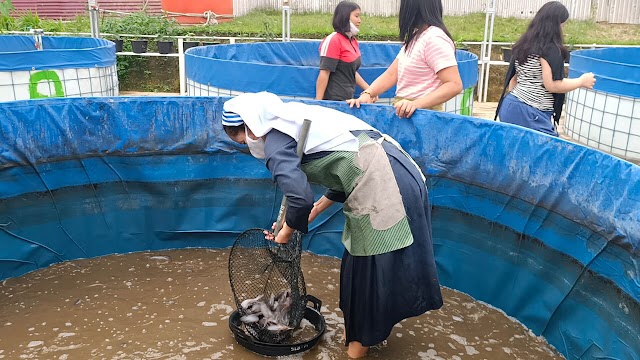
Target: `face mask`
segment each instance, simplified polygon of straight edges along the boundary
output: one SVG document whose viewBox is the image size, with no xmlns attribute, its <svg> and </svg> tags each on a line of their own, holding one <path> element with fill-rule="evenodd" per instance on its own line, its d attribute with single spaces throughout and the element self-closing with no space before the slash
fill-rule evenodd
<svg viewBox="0 0 640 360">
<path fill-rule="evenodd" d="M 256 140 L 252 139 L 249 135 L 246 127 L 245 126 L 246 143 L 252 156 L 258 159 L 263 159 L 266 157 L 265 152 L 265 143 L 263 138 L 261 137 Z"/>
<path fill-rule="evenodd" d="M 353 36 L 357 35 L 359 31 L 358 27 L 355 26 L 355 24 L 352 24 L 354 23 L 350 21 L 350 31 Z"/>
</svg>

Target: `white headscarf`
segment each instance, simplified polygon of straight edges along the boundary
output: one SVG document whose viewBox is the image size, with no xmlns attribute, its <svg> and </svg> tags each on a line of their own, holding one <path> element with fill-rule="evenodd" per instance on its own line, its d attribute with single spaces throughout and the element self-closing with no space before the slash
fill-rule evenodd
<svg viewBox="0 0 640 360">
<path fill-rule="evenodd" d="M 323 151 L 358 151 L 358 139 L 349 131 L 358 130 L 376 130 L 363 121 L 351 115 L 332 109 L 315 105 L 309 105 L 297 102 L 284 103 L 277 95 L 267 92 L 244 93 L 225 102 L 223 108 L 227 115 L 237 114 L 252 132 L 255 136 L 262 137 L 274 128 L 298 140 L 301 127 L 304 120 L 309 118 L 312 122 L 304 151 L 305 155 Z"/>
</svg>

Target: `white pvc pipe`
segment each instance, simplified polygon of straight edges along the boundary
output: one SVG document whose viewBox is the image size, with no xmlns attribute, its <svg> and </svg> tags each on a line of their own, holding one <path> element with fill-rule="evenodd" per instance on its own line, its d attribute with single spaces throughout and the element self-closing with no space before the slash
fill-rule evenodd
<svg viewBox="0 0 640 360">
<path fill-rule="evenodd" d="M 291 41 L 291 12 L 289 7 L 286 8 L 288 8 L 287 13 L 287 41 Z"/>
<path fill-rule="evenodd" d="M 290 18 L 291 20 L 290 8 L 287 4 L 282 7 L 282 40 L 283 42 L 287 42 L 291 41 L 290 30 Z"/>
<path fill-rule="evenodd" d="M 491 60 L 491 47 L 493 35 L 493 31 L 496 9 L 496 0 L 487 0 L 487 2 L 483 40 L 481 44 L 481 49 L 479 58 L 479 62 L 481 66 L 478 84 L 478 92 L 477 94 L 479 102 L 486 102 L 486 94 L 488 90 L 488 86 L 489 68 Z"/>
<path fill-rule="evenodd" d="M 184 39 L 179 37 L 178 42 L 178 51 L 179 73 L 180 95 L 184 96 L 187 92 L 186 81 L 186 69 L 185 65 L 184 44 Z"/>
<path fill-rule="evenodd" d="M 494 24 L 495 24 L 496 4 L 497 0 L 487 0 L 487 6 L 485 24 L 485 29 L 483 45 L 483 49 L 480 56 L 481 68 L 481 72 L 479 82 L 478 101 L 483 102 L 487 101 L 488 88 L 490 71 Z M 487 30 L 489 35 L 487 40 Z"/>
<path fill-rule="evenodd" d="M 491 64 L 490 59 L 492 51 L 492 45 L 494 28 L 495 18 L 495 6 L 492 10 L 490 32 L 486 58 L 488 62 L 487 61 L 486 73 L 484 77 L 484 91 L 483 102 L 487 102 L 488 90 L 489 84 L 490 68 Z"/>
<path fill-rule="evenodd" d="M 481 67 L 479 74 L 478 89 L 477 91 L 478 101 L 482 102 L 483 87 L 484 81 L 485 67 L 485 63 L 484 56 L 486 49 L 486 44 L 488 35 L 489 17 L 489 5 L 487 2 L 484 31 L 483 36 L 483 40 L 481 43 L 481 49 L 479 58 L 479 62 Z"/>
<path fill-rule="evenodd" d="M 88 0 L 88 4 L 90 21 L 91 36 L 94 38 L 100 38 L 99 23 L 99 14 L 98 5 L 96 0 Z"/>
</svg>

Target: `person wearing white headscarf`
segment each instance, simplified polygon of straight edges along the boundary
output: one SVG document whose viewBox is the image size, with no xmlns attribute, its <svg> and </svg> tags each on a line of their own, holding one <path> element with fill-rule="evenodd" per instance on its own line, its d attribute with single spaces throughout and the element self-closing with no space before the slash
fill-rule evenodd
<svg viewBox="0 0 640 360">
<path fill-rule="evenodd" d="M 342 260 L 340 280 L 340 304 L 345 320 L 345 341 L 349 356 L 355 358 L 364 356 L 369 347 L 385 340 L 395 325 L 404 319 L 420 315 L 443 305 L 433 253 L 430 208 L 424 178 L 416 164 L 399 146 L 395 141 L 356 117 L 333 109 L 296 102 L 284 102 L 276 95 L 266 92 L 243 94 L 226 101 L 223 107 L 222 126 L 231 139 L 241 144 L 246 144 L 254 157 L 264 160 L 274 179 L 289 201 L 282 229 L 275 238 L 270 233 L 266 237 L 278 243 L 286 243 L 296 229 L 306 234 L 310 222 L 336 201 L 344 203 L 343 209 L 346 221 L 342 238 L 345 249 Z M 302 160 L 296 153 L 297 143 L 304 118 L 312 121 Z M 329 190 L 315 202 L 309 182 L 321 184 Z"/>
</svg>

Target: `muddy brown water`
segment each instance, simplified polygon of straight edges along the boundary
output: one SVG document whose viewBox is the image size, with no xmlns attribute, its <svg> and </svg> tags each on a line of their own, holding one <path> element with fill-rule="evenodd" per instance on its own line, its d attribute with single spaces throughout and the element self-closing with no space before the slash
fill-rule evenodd
<svg viewBox="0 0 640 360">
<path fill-rule="evenodd" d="M 117 255 L 60 263 L 18 278 L 6 279 L 0 288 L 0 359 L 249 359 L 264 358 L 250 352 L 237 344 L 228 328 L 228 318 L 234 308 L 227 270 L 228 250 L 185 249 Z M 444 288 L 444 308 L 402 322 L 396 326 L 386 343 L 371 349 L 369 358 L 385 359 L 563 359 L 548 343 L 499 311 L 478 302 L 466 295 Z M 340 259 L 305 254 L 302 261 L 308 292 L 323 300 L 322 312 L 327 322 L 327 331 L 317 347 L 303 354 L 289 356 L 288 359 L 347 359 L 342 341 L 343 321 L 338 305 Z"/>
</svg>

